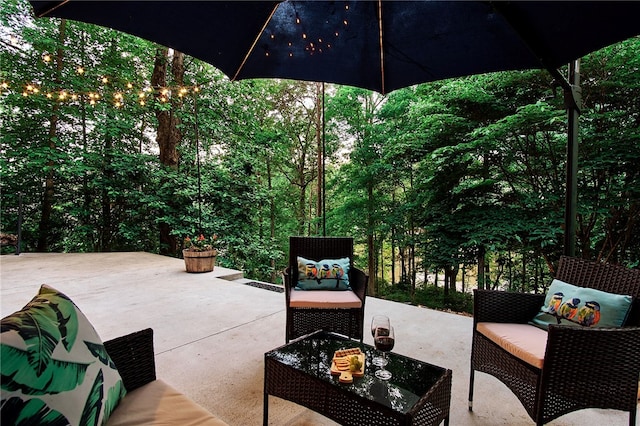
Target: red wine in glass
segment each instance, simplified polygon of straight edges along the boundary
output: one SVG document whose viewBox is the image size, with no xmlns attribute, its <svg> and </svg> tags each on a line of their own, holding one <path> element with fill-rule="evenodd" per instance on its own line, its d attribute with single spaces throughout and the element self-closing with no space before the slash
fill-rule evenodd
<svg viewBox="0 0 640 426">
<path fill-rule="evenodd" d="M 387 354 L 389 352 L 393 349 L 395 342 L 395 336 L 393 327 L 390 326 L 388 329 L 377 328 L 375 333 L 374 340 L 375 348 L 382 352 L 384 361 L 381 367 L 383 368 L 375 372 L 376 377 L 382 380 L 388 380 L 392 377 L 392 373 L 385 368 L 388 363 Z"/>
<path fill-rule="evenodd" d="M 383 352 L 388 352 L 392 350 L 394 346 L 395 340 L 393 337 L 386 336 L 383 334 L 380 334 L 376 340 L 375 345 L 377 349 Z M 386 330 L 385 334 L 389 334 L 388 330 Z M 378 330 L 382 332 L 382 328 Z"/>
<path fill-rule="evenodd" d="M 374 337 L 374 344 L 375 340 L 376 330 L 381 335 L 388 335 L 388 331 L 390 327 L 390 321 L 388 317 L 383 315 L 376 315 L 372 317 L 371 328 L 372 337 Z M 381 367 L 385 365 L 386 360 L 381 356 L 377 354 L 371 360 L 372 364 Z"/>
</svg>

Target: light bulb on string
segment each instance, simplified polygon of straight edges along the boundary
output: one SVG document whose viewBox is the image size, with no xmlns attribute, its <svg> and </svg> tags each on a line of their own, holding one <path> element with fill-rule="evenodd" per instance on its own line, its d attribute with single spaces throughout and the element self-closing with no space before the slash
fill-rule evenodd
<svg viewBox="0 0 640 426">
<path fill-rule="evenodd" d="M 104 84 L 107 84 L 109 81 L 107 77 L 105 76 L 101 78 L 101 82 Z"/>
<path fill-rule="evenodd" d="M 82 75 L 83 75 L 85 71 L 83 67 L 82 66 L 78 66 L 76 70 L 77 74 Z"/>
<path fill-rule="evenodd" d="M 133 88 L 133 84 L 129 82 L 128 84 L 127 82 L 127 87 L 128 89 L 132 89 Z"/>
<path fill-rule="evenodd" d="M 43 57 L 44 62 L 48 63 L 51 62 L 51 58 L 52 59 L 50 54 L 45 54 Z"/>
</svg>

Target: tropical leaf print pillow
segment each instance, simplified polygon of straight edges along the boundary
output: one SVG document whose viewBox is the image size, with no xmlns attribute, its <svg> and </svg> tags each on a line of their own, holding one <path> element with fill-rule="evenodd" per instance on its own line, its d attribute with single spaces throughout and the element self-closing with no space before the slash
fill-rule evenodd
<svg viewBox="0 0 640 426">
<path fill-rule="evenodd" d="M 107 353 L 99 336 L 87 318 L 67 296 L 44 284 L 38 294 L 21 310 L 1 320 L 0 342 L 1 376 L 1 399 L 0 412 L 2 424 L 93 425 L 104 425 L 120 400 L 126 393 L 122 380 L 115 366 Z"/>
</svg>

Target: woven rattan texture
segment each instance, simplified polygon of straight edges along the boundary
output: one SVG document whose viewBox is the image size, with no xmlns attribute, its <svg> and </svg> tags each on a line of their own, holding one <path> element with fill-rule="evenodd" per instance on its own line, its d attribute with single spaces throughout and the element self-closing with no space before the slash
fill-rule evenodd
<svg viewBox="0 0 640 426">
<path fill-rule="evenodd" d="M 155 364 L 153 341 L 153 333 L 152 329 L 146 329 L 125 336 L 119 337 L 109 341 L 104 341 L 105 348 L 115 364 L 122 378 L 126 390 L 129 392 L 146 384 L 156 379 Z"/>
<path fill-rule="evenodd" d="M 494 322 L 525 323 L 532 318 L 542 305 L 544 295 L 528 295 L 495 291 L 476 291 L 474 297 L 474 333 L 471 358 L 470 402 L 473 398 L 474 370 L 485 372 L 499 378 L 517 396 L 532 419 L 538 424 L 546 423 L 567 413 L 585 408 L 601 408 L 629 411 L 630 425 L 635 425 L 637 400 L 638 380 L 640 373 L 640 329 L 637 325 L 637 312 L 632 313 L 629 326 L 621 328 L 593 328 L 562 326 L 550 326 L 543 370 L 533 367 L 508 353 L 476 331 L 475 326 L 478 322 Z M 555 278 L 571 284 L 640 298 L 640 271 L 617 266 L 568 257 L 562 257 Z M 521 313 L 507 314 L 517 309 Z"/>
<path fill-rule="evenodd" d="M 336 332 L 362 341 L 364 314 L 368 276 L 362 271 L 353 266 L 353 239 L 348 237 L 290 237 L 289 266 L 284 274 L 286 311 L 286 342 L 320 329 Z M 297 256 L 315 260 L 347 257 L 351 259 L 349 278 L 350 284 L 352 289 L 362 302 L 361 308 L 355 309 L 321 309 L 293 308 L 289 306 L 290 299 L 289 295 L 297 281 Z"/>
<path fill-rule="evenodd" d="M 362 337 L 363 324 L 360 318 L 361 309 L 326 309 L 304 308 L 290 308 L 291 312 L 290 336 L 291 339 L 308 334 L 319 329 L 323 329 L 359 339 Z"/>
</svg>

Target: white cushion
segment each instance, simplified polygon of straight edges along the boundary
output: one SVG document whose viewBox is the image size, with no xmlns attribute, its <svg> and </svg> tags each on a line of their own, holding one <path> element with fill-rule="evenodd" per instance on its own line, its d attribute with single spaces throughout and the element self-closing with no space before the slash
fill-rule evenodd
<svg viewBox="0 0 640 426">
<path fill-rule="evenodd" d="M 535 326 L 527 324 L 517 324 L 499 323 L 479 322 L 477 325 L 477 331 L 482 334 L 508 352 L 533 366 L 541 369 L 543 365 L 547 341 L 547 332 Z"/>
<path fill-rule="evenodd" d="M 306 291 L 302 290 L 292 290 L 290 293 L 290 306 L 298 308 L 361 308 L 363 303 L 354 292 L 350 290 L 343 291 L 323 290 Z"/>
<path fill-rule="evenodd" d="M 151 425 L 164 426 L 169 425 L 192 426 L 223 426 L 228 425 L 214 416 L 209 412 L 186 396 L 161 380 L 156 380 L 128 393 L 126 397 L 120 401 L 120 403 L 109 419 L 107 426 L 124 426 Z"/>
</svg>

